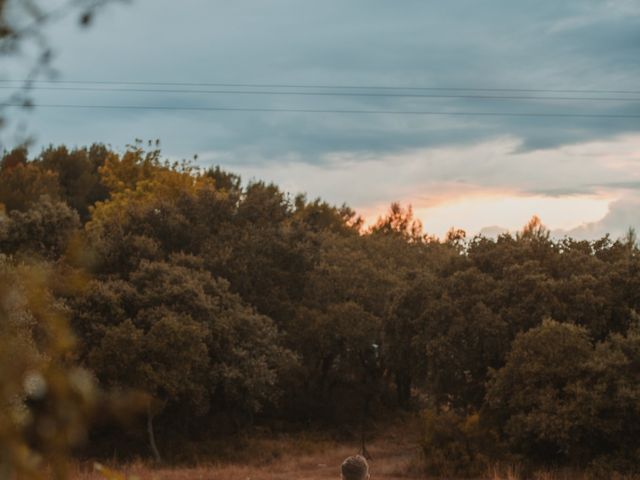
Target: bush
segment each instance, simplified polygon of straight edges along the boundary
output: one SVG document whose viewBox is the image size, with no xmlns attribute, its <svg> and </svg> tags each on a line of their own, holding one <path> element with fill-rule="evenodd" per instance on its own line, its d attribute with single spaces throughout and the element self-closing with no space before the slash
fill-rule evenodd
<svg viewBox="0 0 640 480">
<path fill-rule="evenodd" d="M 485 472 L 488 467 L 490 457 L 496 453 L 487 451 L 487 447 L 493 446 L 497 444 L 495 436 L 481 426 L 480 417 L 477 413 L 466 415 L 459 414 L 451 410 L 445 411 L 437 411 L 433 409 L 428 409 L 423 412 L 422 420 L 421 445 L 426 472 L 433 475 L 454 476 L 475 476 Z"/>
<path fill-rule="evenodd" d="M 584 465 L 594 461 L 594 466 L 606 464 L 618 470 L 627 471 L 634 462 L 634 454 L 640 447 L 640 388 L 637 381 L 640 362 L 640 331 L 634 326 L 625 335 L 613 334 L 604 341 L 594 345 L 583 327 L 548 320 L 538 327 L 518 336 L 514 342 L 504 367 L 495 373 L 489 383 L 484 418 L 494 423 L 513 452 L 523 455 L 534 462 L 570 465 Z"/>
</svg>

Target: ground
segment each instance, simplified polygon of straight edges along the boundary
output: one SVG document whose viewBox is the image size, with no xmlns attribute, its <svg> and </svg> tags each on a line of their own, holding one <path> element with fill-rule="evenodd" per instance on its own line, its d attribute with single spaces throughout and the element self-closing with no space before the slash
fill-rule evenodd
<svg viewBox="0 0 640 480">
<path fill-rule="evenodd" d="M 344 458 L 360 452 L 359 440 L 339 441 L 300 434 L 273 438 L 261 437 L 248 441 L 245 447 L 249 453 L 244 461 L 204 462 L 192 467 L 160 468 L 152 468 L 146 462 L 140 461 L 127 465 L 111 466 L 128 476 L 119 478 L 137 477 L 141 480 L 185 480 L 189 479 L 224 480 L 306 480 L 339 479 L 339 467 Z M 370 462 L 372 479 L 391 480 L 425 477 L 419 473 L 419 455 L 415 430 L 406 424 L 394 425 L 379 430 L 368 444 L 367 449 L 372 458 Z M 93 462 L 86 462 L 76 466 L 74 480 L 96 480 L 106 478 L 94 470 Z"/>
<path fill-rule="evenodd" d="M 350 440 L 334 440 L 331 435 L 315 432 L 273 436 L 265 433 L 255 433 L 239 441 L 208 445 L 207 450 L 215 451 L 227 460 L 208 461 L 203 458 L 193 466 L 155 467 L 147 461 L 140 460 L 127 464 L 103 463 L 114 471 L 115 475 L 106 477 L 95 470 L 94 461 L 90 460 L 75 465 L 72 480 L 212 480 L 320 480 L 340 478 L 339 467 L 344 458 L 360 452 L 360 442 L 352 435 Z M 399 423 L 379 426 L 366 446 L 371 458 L 371 480 L 404 480 L 434 478 L 425 475 L 422 468 L 418 442 L 417 419 L 408 417 Z M 520 468 L 504 465 L 487 469 L 481 480 L 594 480 L 587 472 L 571 470 L 540 471 L 527 475 L 520 474 Z M 640 480 L 638 476 L 607 475 L 608 480 Z"/>
</svg>

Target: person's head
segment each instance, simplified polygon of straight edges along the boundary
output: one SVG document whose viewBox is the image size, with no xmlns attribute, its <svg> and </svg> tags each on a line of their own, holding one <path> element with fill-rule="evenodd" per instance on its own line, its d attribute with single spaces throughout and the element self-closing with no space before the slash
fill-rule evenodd
<svg viewBox="0 0 640 480">
<path fill-rule="evenodd" d="M 344 460 L 341 467 L 342 480 L 367 480 L 369 477 L 369 466 L 367 460 L 361 455 L 349 456 Z"/>
</svg>

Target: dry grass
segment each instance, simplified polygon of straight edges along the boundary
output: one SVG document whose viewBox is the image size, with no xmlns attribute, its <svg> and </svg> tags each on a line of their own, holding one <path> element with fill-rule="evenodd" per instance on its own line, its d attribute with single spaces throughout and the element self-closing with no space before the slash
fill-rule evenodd
<svg viewBox="0 0 640 480">
<path fill-rule="evenodd" d="M 238 455 L 237 459 L 214 463 L 202 462 L 197 466 L 186 468 L 152 468 L 145 462 L 139 461 L 131 464 L 112 466 L 128 476 L 135 476 L 142 480 L 184 480 L 188 479 L 227 480 L 319 480 L 339 478 L 339 466 L 345 457 L 358 453 L 358 442 L 345 443 L 311 435 L 298 435 L 273 438 L 259 437 L 249 440 Z M 395 426 L 388 429 L 368 444 L 367 449 L 373 458 L 370 463 L 373 479 L 397 480 L 411 478 L 425 478 L 419 472 L 416 447 L 417 438 L 408 425 Z M 105 480 L 102 476 L 95 472 L 90 464 L 77 465 L 74 480 Z"/>
<path fill-rule="evenodd" d="M 608 473 L 603 476 L 596 477 L 594 474 L 586 471 L 577 471 L 573 469 L 547 470 L 539 470 L 530 475 L 524 475 L 518 466 L 510 465 L 504 466 L 495 466 L 490 469 L 486 477 L 487 480 L 592 480 L 597 479 L 618 480 L 639 480 L 640 477 L 633 475 L 628 476 L 616 473 Z"/>
<path fill-rule="evenodd" d="M 224 453 L 225 461 L 211 462 L 201 461 L 197 466 L 174 468 L 155 468 L 146 462 L 140 461 L 125 465 L 112 465 L 127 478 L 136 478 L 144 480 L 312 480 L 339 479 L 339 466 L 345 457 L 358 453 L 357 442 L 340 442 L 314 434 L 271 436 L 257 435 L 243 442 L 243 447 Z M 372 480 L 400 480 L 434 478 L 425 476 L 421 467 L 416 431 L 411 421 L 403 424 L 396 424 L 381 430 L 366 447 L 373 458 L 370 462 Z M 594 480 L 587 473 L 570 470 L 547 471 L 543 470 L 525 476 L 517 465 L 500 465 L 491 468 L 481 480 Z M 105 480 L 102 476 L 95 472 L 91 462 L 77 465 L 74 480 Z M 640 477 L 613 475 L 606 475 L 609 480 L 640 480 Z"/>
</svg>

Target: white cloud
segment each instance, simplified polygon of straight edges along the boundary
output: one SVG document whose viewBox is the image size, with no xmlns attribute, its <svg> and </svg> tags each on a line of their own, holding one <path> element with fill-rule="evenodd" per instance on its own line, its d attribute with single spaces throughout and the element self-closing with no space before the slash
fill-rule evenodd
<svg viewBox="0 0 640 480">
<path fill-rule="evenodd" d="M 410 151 L 392 155 L 360 155 L 351 153 L 327 155 L 319 164 L 302 163 L 296 154 L 280 162 L 265 162 L 258 157 L 252 162 L 236 165 L 222 161 L 228 157 L 216 151 L 200 156 L 203 163 L 218 163 L 242 175 L 245 180 L 258 179 L 273 181 L 292 194 L 305 192 L 312 197 L 319 196 L 333 203 L 347 203 L 370 219 L 384 212 L 391 201 L 411 203 L 431 232 L 442 235 L 450 225 L 466 229 L 472 234 L 494 224 L 509 229 L 519 228 L 534 214 L 541 216 L 551 229 L 596 235 L 599 230 L 594 225 L 625 198 L 624 204 L 639 195 L 632 187 L 640 183 L 640 134 L 518 154 L 520 142 L 512 138 L 501 138 L 464 147 L 443 147 Z M 615 215 L 601 225 L 611 231 L 627 228 L 632 217 Z"/>
<path fill-rule="evenodd" d="M 586 223 L 575 228 L 559 230 L 553 232 L 555 236 L 567 235 L 579 239 L 591 239 L 601 237 L 608 233 L 615 239 L 623 236 L 630 227 L 638 229 L 640 226 L 640 194 L 637 192 L 627 192 L 625 195 L 610 204 L 607 214 L 601 219 L 597 221 Z"/>
</svg>

